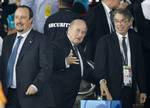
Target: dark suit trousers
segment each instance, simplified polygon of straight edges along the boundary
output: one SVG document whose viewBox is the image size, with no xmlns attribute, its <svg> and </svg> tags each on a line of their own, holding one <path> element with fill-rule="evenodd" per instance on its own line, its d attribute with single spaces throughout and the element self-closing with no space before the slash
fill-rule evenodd
<svg viewBox="0 0 150 108">
<path fill-rule="evenodd" d="M 143 65 L 145 65 L 146 79 L 146 84 L 147 92 L 146 90 L 147 96 L 147 98 L 144 108 L 150 108 L 150 83 L 149 85 L 150 79 L 150 72 L 149 74 L 150 70 L 150 67 L 149 69 L 150 63 L 150 50 L 146 51 L 144 51 L 144 60 L 145 64 Z"/>
<path fill-rule="evenodd" d="M 8 103 L 6 104 L 6 108 L 21 108 L 21 107 L 18 100 L 17 93 L 16 89 L 12 89 L 10 88 L 9 87 L 7 97 Z"/>
<path fill-rule="evenodd" d="M 133 92 L 131 88 L 129 87 L 123 87 L 122 90 L 121 94 L 122 108 L 133 108 Z"/>
</svg>

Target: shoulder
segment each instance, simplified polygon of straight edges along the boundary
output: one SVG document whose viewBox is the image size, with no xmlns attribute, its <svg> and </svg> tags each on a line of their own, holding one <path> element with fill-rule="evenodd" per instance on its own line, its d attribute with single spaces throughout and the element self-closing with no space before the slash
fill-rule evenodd
<svg viewBox="0 0 150 108">
<path fill-rule="evenodd" d="M 136 39 L 140 39 L 140 37 L 138 33 L 139 32 L 134 31 L 136 30 L 130 29 L 129 28 L 128 34 L 129 36 L 135 38 Z"/>
<path fill-rule="evenodd" d="M 30 35 L 34 35 L 34 37 L 39 38 L 43 38 L 44 36 L 45 35 L 37 31 L 33 30 L 31 30 L 29 34 Z"/>
<path fill-rule="evenodd" d="M 16 33 L 14 34 L 8 35 L 3 38 L 4 43 L 5 41 L 9 41 L 15 39 L 16 35 Z"/>
</svg>

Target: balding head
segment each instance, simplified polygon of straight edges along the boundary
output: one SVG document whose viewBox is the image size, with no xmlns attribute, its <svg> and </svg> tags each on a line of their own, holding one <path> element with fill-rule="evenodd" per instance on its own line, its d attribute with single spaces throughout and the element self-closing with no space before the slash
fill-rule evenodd
<svg viewBox="0 0 150 108">
<path fill-rule="evenodd" d="M 71 42 L 72 43 L 76 45 L 80 44 L 83 40 L 87 32 L 87 26 L 85 21 L 80 19 L 76 19 L 71 22 L 69 28 L 68 26 L 67 35 L 68 37 Z"/>
</svg>

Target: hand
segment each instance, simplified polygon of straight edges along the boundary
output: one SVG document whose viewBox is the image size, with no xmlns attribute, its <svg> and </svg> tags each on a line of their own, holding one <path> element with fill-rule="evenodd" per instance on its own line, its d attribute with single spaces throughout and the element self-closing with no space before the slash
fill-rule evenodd
<svg viewBox="0 0 150 108">
<path fill-rule="evenodd" d="M 100 82 L 100 86 L 101 96 L 106 96 L 107 101 L 108 100 L 112 100 L 112 97 L 108 89 L 107 85 L 107 81 L 104 79 Z"/>
<path fill-rule="evenodd" d="M 68 65 L 73 64 L 79 64 L 79 59 L 76 58 L 78 57 L 73 56 L 73 52 L 71 48 L 69 55 L 65 58 L 67 59 L 65 59 Z"/>
<path fill-rule="evenodd" d="M 126 9 L 127 8 L 129 4 L 127 2 L 121 1 L 119 7 L 118 5 L 118 9 Z"/>
<path fill-rule="evenodd" d="M 147 97 L 145 93 L 140 93 L 140 102 L 141 104 L 145 103 Z"/>
<path fill-rule="evenodd" d="M 33 95 L 37 93 L 38 91 L 37 87 L 35 85 L 31 84 L 28 88 L 26 92 L 26 95 Z"/>
</svg>

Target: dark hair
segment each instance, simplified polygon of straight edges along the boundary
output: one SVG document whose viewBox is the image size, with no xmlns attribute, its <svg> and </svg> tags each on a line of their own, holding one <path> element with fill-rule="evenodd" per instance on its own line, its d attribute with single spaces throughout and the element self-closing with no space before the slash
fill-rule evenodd
<svg viewBox="0 0 150 108">
<path fill-rule="evenodd" d="M 134 19 L 131 13 L 128 9 L 116 9 L 115 11 L 114 9 L 113 15 L 113 19 L 114 17 L 117 13 L 120 14 L 124 15 L 128 20 L 133 20 Z"/>
<path fill-rule="evenodd" d="M 22 6 L 18 6 L 17 10 L 19 8 L 24 8 L 28 9 L 29 13 L 29 19 L 33 18 L 33 12 L 31 8 L 25 5 L 20 5 Z"/>
</svg>

